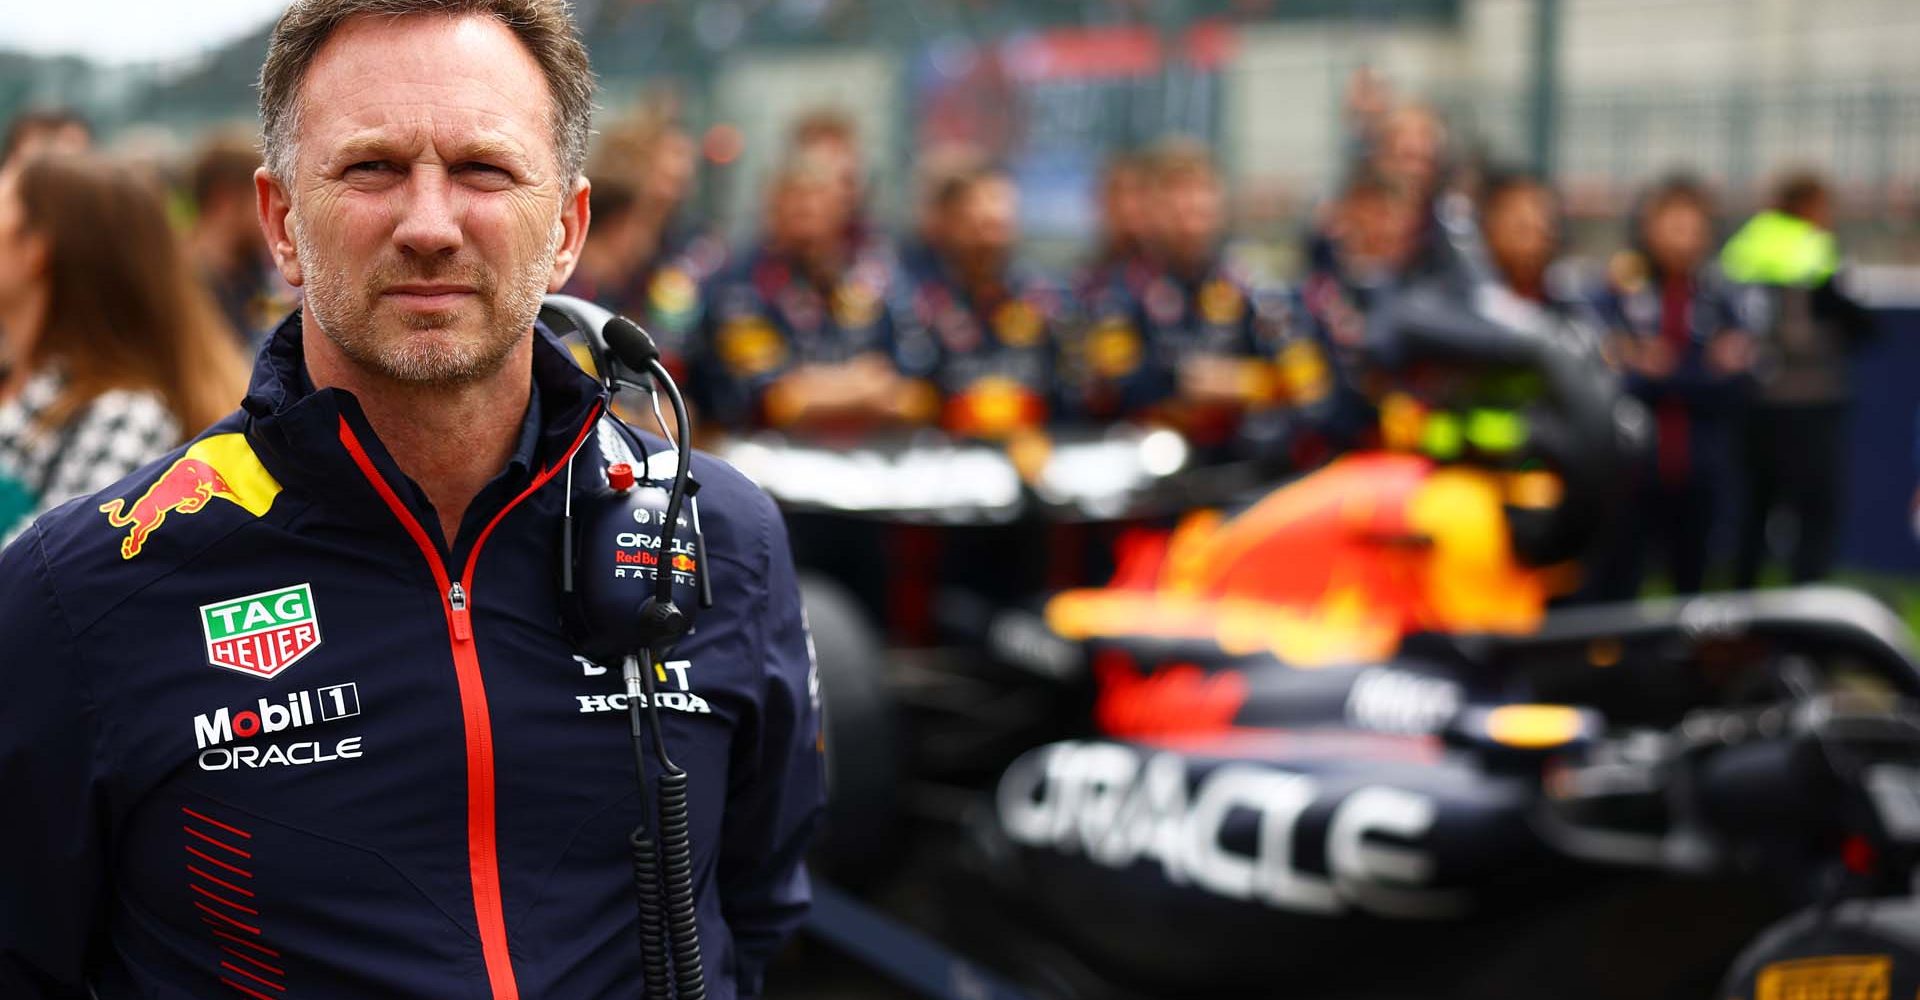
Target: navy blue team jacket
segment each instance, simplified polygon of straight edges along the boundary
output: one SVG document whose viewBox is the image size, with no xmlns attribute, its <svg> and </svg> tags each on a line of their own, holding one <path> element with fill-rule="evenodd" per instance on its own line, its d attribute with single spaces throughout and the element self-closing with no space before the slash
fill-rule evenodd
<svg viewBox="0 0 1920 1000">
<path fill-rule="evenodd" d="M 0 960 L 0 997 L 199 998 L 633 998 L 642 994 L 628 835 L 641 815 L 619 673 L 576 660 L 563 633 L 557 581 L 566 456 L 582 447 L 580 470 L 600 468 L 599 393 L 546 332 L 536 331 L 535 398 L 510 466 L 479 494 L 450 544 L 420 490 L 393 464 L 349 392 L 310 388 L 297 314 L 268 341 L 243 408 L 179 451 L 95 497 L 55 509 L 0 556 Z M 766 496 L 720 461 L 695 457 L 714 601 L 658 674 L 662 723 L 674 760 L 689 771 L 698 918 L 711 996 L 757 995 L 764 963 L 802 917 L 810 899 L 802 857 L 823 798 L 816 684 L 781 517 Z"/>
</svg>

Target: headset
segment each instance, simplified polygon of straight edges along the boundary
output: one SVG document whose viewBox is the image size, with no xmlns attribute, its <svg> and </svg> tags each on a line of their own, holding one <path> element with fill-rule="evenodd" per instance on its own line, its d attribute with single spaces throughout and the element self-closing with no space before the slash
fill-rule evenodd
<svg viewBox="0 0 1920 1000">
<path fill-rule="evenodd" d="M 693 630 L 695 611 L 713 604 L 697 501 L 698 484 L 691 477 L 691 423 L 686 405 L 649 334 L 631 320 L 572 296 L 548 295 L 539 316 L 555 332 L 575 332 L 585 344 L 602 387 L 601 453 L 608 464 L 575 481 L 581 450 L 568 463 L 566 501 L 561 523 L 561 586 L 566 631 L 579 654 L 602 666 L 619 662 L 626 691 L 632 745 L 641 794 L 642 819 L 629 838 L 639 910 L 639 929 L 646 997 L 703 1000 L 706 995 L 693 892 L 687 774 L 669 758 L 657 708 L 655 673 L 675 644 Z M 663 437 L 676 442 L 671 476 L 657 476 L 642 438 L 611 410 L 622 389 L 647 395 Z M 647 755 L 650 748 L 661 771 L 655 803 L 657 838 L 649 832 Z M 665 395 L 676 419 L 674 433 L 669 433 L 658 400 Z"/>
</svg>

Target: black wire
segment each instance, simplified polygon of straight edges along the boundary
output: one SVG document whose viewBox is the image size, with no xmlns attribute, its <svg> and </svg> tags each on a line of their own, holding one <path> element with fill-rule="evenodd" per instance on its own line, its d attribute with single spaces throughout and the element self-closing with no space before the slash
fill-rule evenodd
<svg viewBox="0 0 1920 1000">
<path fill-rule="evenodd" d="M 629 698 L 637 767 L 641 770 L 644 796 L 644 761 L 642 728 L 651 728 L 653 748 L 662 770 L 658 793 L 659 863 L 657 883 L 643 878 L 652 872 L 650 842 L 638 829 L 633 840 L 636 879 L 640 887 L 643 954 L 649 996 L 665 997 L 664 982 L 656 985 L 655 978 L 664 976 L 665 956 L 658 955 L 661 939 L 658 927 L 659 897 L 648 892 L 662 893 L 677 1000 L 704 1000 L 706 994 L 694 896 L 690 838 L 690 812 L 687 773 L 670 760 L 660 722 L 654 670 L 666 648 L 664 636 L 659 649 L 648 647 L 646 663 L 640 673 L 647 727 L 641 725 L 641 714 Z M 656 359 L 649 362 L 650 373 L 673 407 L 676 421 L 677 466 L 669 493 L 665 522 L 656 541 L 656 602 L 672 604 L 671 542 L 676 533 L 691 468 L 690 418 L 685 403 L 666 368 Z M 615 423 L 643 455 L 646 450 L 636 432 L 616 416 Z"/>
<path fill-rule="evenodd" d="M 651 655 L 648 667 L 641 674 L 647 711 L 652 721 L 653 746 L 663 768 L 658 791 L 659 846 L 662 866 L 660 874 L 678 1000 L 705 1000 L 703 968 L 695 908 L 690 839 L 690 815 L 687 774 L 668 758 L 662 730 L 658 722 L 655 678 Z"/>
<path fill-rule="evenodd" d="M 690 420 L 683 398 L 666 368 L 656 358 L 649 361 L 650 372 L 667 398 L 674 411 L 676 422 L 677 465 L 669 496 L 667 512 L 667 531 L 661 533 L 658 540 L 663 547 L 677 526 L 691 467 Z M 672 599 L 672 575 L 670 570 L 656 575 L 656 600 L 669 603 Z M 670 567 L 665 560 L 670 553 L 662 553 L 661 568 Z"/>
<path fill-rule="evenodd" d="M 667 998 L 670 979 L 667 948 L 667 920 L 663 905 L 664 889 L 655 839 L 648 834 L 647 813 L 649 805 L 643 706 L 629 689 L 628 708 L 632 746 L 640 790 L 640 821 L 630 835 L 629 843 L 632 855 L 639 916 L 638 931 L 640 938 L 645 996 Z M 649 677 L 653 668 L 651 662 L 642 667 L 642 678 Z M 650 708 L 653 699 L 649 696 L 645 700 Z"/>
</svg>

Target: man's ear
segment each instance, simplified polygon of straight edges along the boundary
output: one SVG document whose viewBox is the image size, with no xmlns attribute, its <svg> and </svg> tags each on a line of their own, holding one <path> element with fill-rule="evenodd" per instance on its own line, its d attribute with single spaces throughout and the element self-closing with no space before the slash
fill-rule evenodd
<svg viewBox="0 0 1920 1000">
<path fill-rule="evenodd" d="M 584 175 L 575 180 L 561 207 L 559 223 L 562 228 L 562 238 L 555 254 L 548 290 L 557 293 L 566 283 L 577 265 L 590 223 L 590 182 Z"/>
<path fill-rule="evenodd" d="M 257 213 L 268 248 L 281 275 L 291 286 L 298 287 L 303 284 L 303 274 L 291 228 L 287 222 L 292 202 L 285 185 L 265 168 L 256 169 L 255 176 Z"/>
</svg>

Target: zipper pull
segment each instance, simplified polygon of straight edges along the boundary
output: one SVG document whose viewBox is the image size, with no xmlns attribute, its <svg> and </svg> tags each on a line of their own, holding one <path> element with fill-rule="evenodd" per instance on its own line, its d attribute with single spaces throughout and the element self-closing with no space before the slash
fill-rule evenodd
<svg viewBox="0 0 1920 1000">
<path fill-rule="evenodd" d="M 455 639 L 462 641 L 471 641 L 472 633 L 466 593 L 461 583 L 455 582 L 450 587 L 447 596 L 450 609 Z"/>
</svg>

